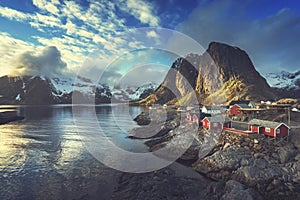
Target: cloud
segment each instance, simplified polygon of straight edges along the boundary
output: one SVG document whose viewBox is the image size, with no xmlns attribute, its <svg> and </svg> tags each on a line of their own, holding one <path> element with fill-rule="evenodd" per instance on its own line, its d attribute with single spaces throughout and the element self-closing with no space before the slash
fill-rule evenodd
<svg viewBox="0 0 300 200">
<path fill-rule="evenodd" d="M 23 21 L 28 19 L 32 16 L 31 15 L 23 13 L 19 11 L 6 7 L 1 7 L 0 5 L 0 15 L 7 18 L 13 20 L 11 19 L 18 21 Z"/>
<path fill-rule="evenodd" d="M 125 1 L 121 1 L 121 5 L 118 7 L 122 10 L 132 15 L 141 22 L 145 24 L 149 24 L 151 26 L 158 26 L 159 24 L 159 19 L 153 12 L 154 9 L 152 5 L 144 1 L 138 0 L 139 1 L 133 0 L 129 0 Z"/>
<path fill-rule="evenodd" d="M 258 70 L 263 73 L 280 71 L 283 69 L 287 69 L 291 71 L 296 71 L 299 67 L 300 40 L 295 39 L 300 35 L 300 16 L 288 8 L 276 11 L 267 16 L 254 17 L 253 12 L 253 6 L 250 1 L 215 0 L 209 2 L 203 3 L 192 12 L 188 19 L 178 26 L 177 29 L 197 40 L 202 46 L 207 47 L 209 42 L 214 41 L 224 42 L 242 48 L 248 52 Z M 255 9 L 262 8 L 266 5 L 262 2 L 257 4 Z"/>
<path fill-rule="evenodd" d="M 74 73 L 80 68 L 86 68 L 87 74 L 92 76 L 94 71 L 103 72 L 105 64 L 110 62 L 116 57 L 132 49 L 139 48 L 144 48 L 145 43 L 136 38 L 126 34 L 129 29 L 126 25 L 127 21 L 123 14 L 119 15 L 118 9 L 124 8 L 123 12 L 127 12 L 135 18 L 144 24 L 155 26 L 159 24 L 159 19 L 155 14 L 154 6 L 150 2 L 138 1 L 136 2 L 131 0 L 127 1 L 121 0 L 117 2 L 103 1 L 104 2 L 92 1 L 87 1 L 85 6 L 79 1 L 39 0 L 32 0 L 35 7 L 35 12 L 28 12 L 15 10 L 10 8 L 0 7 L 0 16 L 4 17 L 10 20 L 18 21 L 35 29 L 41 32 L 36 35 L 31 36 L 30 40 L 32 43 L 20 40 L 18 34 L 9 35 L 10 40 L 3 39 L 0 43 L 0 61 L 4 60 L 11 69 L 6 71 L 1 70 L 1 73 L 17 73 L 36 74 L 40 73 L 47 74 L 54 74 L 59 72 L 59 67 L 49 71 L 43 68 L 39 69 L 37 66 L 42 58 L 48 62 L 44 55 L 43 49 L 53 46 L 59 49 L 60 61 L 67 65 L 62 69 Z M 95 51 L 97 49 L 99 57 L 106 62 L 97 61 L 98 65 L 92 64 L 86 66 L 85 62 L 89 55 Z M 122 73 L 114 69 L 110 69 L 106 75 L 106 81 L 120 78 Z M 149 31 L 148 36 L 153 44 L 153 39 L 158 37 L 157 33 Z M 145 36 L 146 32 L 141 37 Z M 11 43 L 6 43 L 11 40 Z"/>
<path fill-rule="evenodd" d="M 33 5 L 34 5 L 40 9 L 43 10 L 45 10 L 53 14 L 57 14 L 56 15 L 59 13 L 59 9 L 57 7 L 58 4 L 60 4 L 59 0 L 33 0 Z"/>
<path fill-rule="evenodd" d="M 9 34 L 4 32 L 0 32 L 0 61 L 1 65 L 0 76 L 4 75 L 13 74 L 14 69 L 11 65 L 12 60 L 16 58 L 17 56 L 26 51 L 33 51 L 35 50 L 35 46 L 31 43 L 27 42 L 14 38 Z"/>
<path fill-rule="evenodd" d="M 26 52 L 21 54 L 14 62 L 15 70 L 16 68 L 16 73 L 22 75 L 29 75 L 33 76 L 38 75 L 42 75 L 50 77 L 60 75 L 62 74 L 66 67 L 66 63 L 64 63 L 61 59 L 61 55 L 59 50 L 54 46 L 49 46 L 44 48 L 41 52 L 37 54 L 33 52 L 29 51 Z"/>
<path fill-rule="evenodd" d="M 152 38 L 156 38 L 154 39 L 159 38 L 158 34 L 154 31 L 152 30 L 152 31 L 147 32 L 147 37 Z"/>
</svg>

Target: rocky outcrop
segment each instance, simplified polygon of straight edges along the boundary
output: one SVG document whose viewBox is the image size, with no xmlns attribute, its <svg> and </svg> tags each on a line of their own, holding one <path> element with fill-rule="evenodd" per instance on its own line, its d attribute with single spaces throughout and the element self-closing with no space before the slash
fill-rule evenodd
<svg viewBox="0 0 300 200">
<path fill-rule="evenodd" d="M 298 151 L 292 143 L 283 141 L 274 143 L 275 142 L 261 135 L 254 135 L 248 136 L 226 133 L 222 137 L 222 146 L 211 155 L 199 160 L 193 164 L 194 169 L 216 180 L 224 180 L 222 181 L 234 180 L 254 189 L 265 198 L 281 199 L 286 198 L 296 199 L 300 197 L 300 175 L 299 171 L 300 167 L 299 162 L 299 149 Z"/>
</svg>

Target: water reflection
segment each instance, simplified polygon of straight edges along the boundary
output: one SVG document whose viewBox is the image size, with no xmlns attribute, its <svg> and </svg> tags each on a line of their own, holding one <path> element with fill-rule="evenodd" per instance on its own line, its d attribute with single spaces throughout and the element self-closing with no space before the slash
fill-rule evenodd
<svg viewBox="0 0 300 200">
<path fill-rule="evenodd" d="M 80 135 L 77 134 L 77 127 L 75 127 L 72 116 L 72 106 L 59 105 L 57 106 L 34 106 L 14 107 L 19 110 L 21 115 L 25 116 L 25 120 L 0 126 L 0 199 L 54 199 L 75 198 L 93 195 L 98 195 L 98 193 L 108 194 L 113 188 L 108 188 L 109 182 L 113 180 L 112 177 L 115 171 L 107 168 L 93 158 L 85 148 L 81 141 Z M 146 151 L 146 147 L 139 141 L 126 139 L 126 130 L 132 129 L 136 125 L 131 119 L 141 112 L 141 108 L 137 107 L 128 107 L 120 105 L 107 106 L 106 104 L 95 108 L 99 122 L 88 122 L 91 123 L 98 123 L 105 128 L 107 137 L 109 137 L 120 147 L 128 150 L 137 151 Z M 82 105 L 80 109 L 83 119 L 87 116 L 91 110 Z"/>
</svg>

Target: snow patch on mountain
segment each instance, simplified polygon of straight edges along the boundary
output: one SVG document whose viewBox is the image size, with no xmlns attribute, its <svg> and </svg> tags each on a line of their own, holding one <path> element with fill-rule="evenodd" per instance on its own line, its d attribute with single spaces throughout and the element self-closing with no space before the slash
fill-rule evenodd
<svg viewBox="0 0 300 200">
<path fill-rule="evenodd" d="M 300 89 L 300 71 L 299 71 L 292 73 L 286 71 L 282 71 L 279 73 L 270 73 L 266 74 L 266 78 L 271 87 L 281 88 L 294 89 Z"/>
<path fill-rule="evenodd" d="M 130 100 L 134 101 L 142 99 L 154 92 L 159 85 L 155 83 L 148 83 L 139 87 L 129 86 L 122 88 L 113 88 L 112 91 L 112 95 L 117 99 L 123 101 L 130 101 Z"/>
</svg>

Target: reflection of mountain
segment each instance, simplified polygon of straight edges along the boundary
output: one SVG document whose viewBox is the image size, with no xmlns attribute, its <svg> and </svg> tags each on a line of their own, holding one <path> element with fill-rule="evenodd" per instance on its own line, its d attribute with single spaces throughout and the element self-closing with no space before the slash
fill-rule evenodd
<svg viewBox="0 0 300 200">
<path fill-rule="evenodd" d="M 163 82 L 155 92 L 140 102 L 146 104 L 155 103 L 161 103 L 174 102 L 179 100 L 181 104 L 187 104 L 194 100 L 191 96 L 195 96 L 201 103 L 210 104 L 213 102 L 230 102 L 230 101 L 238 98 L 245 99 L 257 100 L 272 99 L 276 97 L 273 91 L 266 81 L 256 70 L 246 52 L 238 48 L 215 42 L 211 42 L 206 52 L 202 55 L 198 55 L 192 54 L 188 55 L 184 58 L 178 58 L 172 65 L 168 73 Z M 192 94 L 196 92 L 196 96 Z"/>
<path fill-rule="evenodd" d="M 154 84 L 149 84 L 136 88 L 133 87 L 125 89 L 110 89 L 110 87 L 104 84 L 99 84 L 95 85 L 91 80 L 82 77 L 78 77 L 76 83 L 74 83 L 73 79 L 64 77 L 56 78 L 49 78 L 41 76 L 26 76 L 12 77 L 4 76 L 0 78 L 0 104 L 47 104 L 68 103 L 72 103 L 72 94 L 76 93 L 77 96 L 88 99 L 95 98 L 96 103 L 110 103 L 111 101 L 134 100 L 140 99 L 148 95 L 154 91 L 157 86 Z"/>
</svg>

